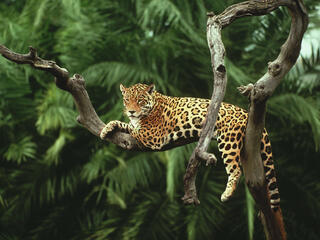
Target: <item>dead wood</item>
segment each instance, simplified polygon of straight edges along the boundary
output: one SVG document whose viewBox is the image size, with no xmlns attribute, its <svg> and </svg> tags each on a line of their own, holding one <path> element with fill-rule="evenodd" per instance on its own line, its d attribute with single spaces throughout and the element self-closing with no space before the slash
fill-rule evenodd
<svg viewBox="0 0 320 240">
<path fill-rule="evenodd" d="M 301 0 L 252 0 L 236 4 L 229 7 L 219 15 L 208 13 L 207 30 L 207 40 L 210 51 L 214 81 L 214 88 L 204 127 L 197 145 L 190 159 L 184 178 L 185 195 L 183 199 L 186 204 L 199 204 L 195 183 L 198 167 L 202 159 L 208 163 L 216 163 L 215 155 L 206 152 L 213 135 L 220 105 L 224 97 L 227 82 L 226 69 L 224 63 L 225 50 L 221 37 L 221 30 L 237 19 L 243 17 L 265 15 L 281 6 L 287 7 L 292 17 L 291 28 L 287 40 L 281 48 L 279 56 L 272 62 L 268 63 L 268 71 L 254 84 L 239 87 L 239 91 L 244 95 L 248 96 L 250 101 L 249 116 L 244 145 L 241 159 L 246 182 L 261 212 L 261 221 L 264 226 L 267 239 L 286 239 L 281 230 L 274 216 L 270 207 L 260 152 L 260 142 L 264 125 L 266 102 L 280 83 L 285 74 L 292 68 L 299 55 L 302 38 L 308 24 L 307 12 Z M 72 94 L 74 101 L 79 113 L 77 121 L 98 138 L 105 124 L 101 121 L 93 107 L 85 87 L 84 77 L 76 73 L 71 77 L 66 69 L 60 67 L 53 61 L 49 61 L 38 57 L 36 49 L 31 46 L 28 54 L 15 53 L 4 46 L 0 44 L 0 53 L 9 60 L 19 64 L 28 64 L 37 69 L 48 72 L 54 76 L 57 87 Z M 126 150 L 147 151 L 152 151 L 142 146 L 129 134 L 117 131 L 106 139 Z M 171 145 L 161 150 L 165 150 L 190 143 L 187 139 Z"/>
<path fill-rule="evenodd" d="M 281 48 L 279 55 L 276 60 L 268 63 L 268 72 L 255 83 L 247 86 L 240 86 L 239 91 L 244 95 L 249 96 L 250 103 L 248 124 L 246 130 L 245 141 L 241 157 L 241 161 L 247 185 L 257 204 L 261 212 L 261 221 L 264 226 L 265 232 L 267 239 L 286 239 L 286 235 L 282 218 L 279 219 L 271 210 L 260 152 L 260 143 L 265 120 L 266 102 L 287 72 L 291 69 L 298 57 L 300 52 L 302 38 L 307 27 L 308 23 L 308 16 L 302 0 L 270 0 L 264 1 L 252 0 L 233 5 L 226 9 L 220 14 L 216 16 L 212 13 L 208 13 L 207 30 L 207 40 L 211 55 L 212 67 L 214 78 L 214 87 L 206 121 L 197 145 L 190 159 L 184 178 L 185 195 L 183 199 L 186 204 L 199 204 L 195 183 L 197 171 L 200 161 L 210 154 L 207 153 L 211 135 L 213 135 L 215 123 L 217 118 L 220 105 L 225 93 L 225 88 L 227 83 L 226 72 L 224 65 L 224 46 L 221 40 L 221 29 L 227 26 L 238 18 L 248 16 L 257 16 L 267 14 L 281 6 L 287 7 L 292 17 L 290 32 L 287 40 Z"/>
</svg>

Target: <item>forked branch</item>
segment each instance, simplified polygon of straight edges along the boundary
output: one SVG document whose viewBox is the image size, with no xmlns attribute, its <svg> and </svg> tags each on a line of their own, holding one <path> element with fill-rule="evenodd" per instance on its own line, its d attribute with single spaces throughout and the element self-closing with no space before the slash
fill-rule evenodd
<svg viewBox="0 0 320 240">
<path fill-rule="evenodd" d="M 195 181 L 198 167 L 202 159 L 209 163 L 215 163 L 216 159 L 214 155 L 207 152 L 209 143 L 212 138 L 220 105 L 224 97 L 227 80 L 224 62 L 225 49 L 221 39 L 221 29 L 227 26 L 238 18 L 246 16 L 257 16 L 267 14 L 281 6 L 286 6 L 290 11 L 292 18 L 290 33 L 286 42 L 282 47 L 278 59 L 268 64 L 268 72 L 253 85 L 242 86 L 240 90 L 242 94 L 249 96 L 250 102 L 249 116 L 243 152 L 241 158 L 247 184 L 257 203 L 262 212 L 262 222 L 265 228 L 267 239 L 285 239 L 271 211 L 266 186 L 260 153 L 260 144 L 261 134 L 264 127 L 265 106 L 268 98 L 279 84 L 283 77 L 292 67 L 299 55 L 302 37 L 307 27 L 308 19 L 302 0 L 252 0 L 230 6 L 223 12 L 216 16 L 212 13 L 208 13 L 207 30 L 207 38 L 211 56 L 212 67 L 214 76 L 214 88 L 206 120 L 197 146 L 190 159 L 184 179 L 185 191 L 184 202 L 198 204 Z M 28 64 L 37 69 L 48 72 L 54 76 L 57 87 L 72 94 L 79 113 L 77 120 L 81 124 L 97 137 L 105 125 L 97 115 L 92 105 L 85 87 L 85 81 L 81 75 L 75 74 L 71 77 L 66 69 L 59 67 L 55 62 L 42 59 L 37 54 L 36 50 L 30 46 L 29 54 L 18 54 L 0 44 L 0 53 L 9 60 L 21 64 Z M 134 138 L 129 134 L 117 131 L 106 139 L 126 150 L 151 151 L 140 146 Z M 189 143 L 185 141 L 170 146 L 164 150 Z"/>
<path fill-rule="evenodd" d="M 268 64 L 268 72 L 254 84 L 240 87 L 239 90 L 243 95 L 249 96 L 250 102 L 249 117 L 246 132 L 245 141 L 241 157 L 242 164 L 246 181 L 251 192 L 255 200 L 261 211 L 261 221 L 264 226 L 267 239 L 286 239 L 286 235 L 282 218 L 278 220 L 272 212 L 266 186 L 265 177 L 260 152 L 260 143 L 264 125 L 266 101 L 272 94 L 284 76 L 292 67 L 296 61 L 300 53 L 301 41 L 308 24 L 308 16 L 302 0 L 270 0 L 266 1 L 252 0 L 233 5 L 229 7 L 223 12 L 216 16 L 212 13 L 208 13 L 207 32 L 207 38 L 208 44 L 211 54 L 212 66 L 214 77 L 214 87 L 210 105 L 208 111 L 207 120 L 204 126 L 198 143 L 191 157 L 184 177 L 185 193 L 183 200 L 189 204 L 191 203 L 198 204 L 199 202 L 197 195 L 195 182 L 198 167 L 204 156 L 208 156 L 207 151 L 211 136 L 212 136 L 220 105 L 225 93 L 225 87 L 227 83 L 225 68 L 223 64 L 224 59 L 224 46 L 221 40 L 221 34 L 220 30 L 228 25 L 238 18 L 246 16 L 255 16 L 264 15 L 276 9 L 280 6 L 287 6 L 292 17 L 291 29 L 287 40 L 281 48 L 281 52 L 276 60 Z"/>
</svg>

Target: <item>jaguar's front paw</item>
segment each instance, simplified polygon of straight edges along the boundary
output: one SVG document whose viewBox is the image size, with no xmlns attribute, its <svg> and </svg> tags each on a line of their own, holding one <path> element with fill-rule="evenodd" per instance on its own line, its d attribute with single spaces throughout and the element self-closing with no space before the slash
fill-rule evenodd
<svg viewBox="0 0 320 240">
<path fill-rule="evenodd" d="M 115 125 L 114 122 L 109 122 L 109 123 L 105 125 L 105 126 L 100 133 L 100 137 L 101 139 L 105 139 L 111 135 L 113 134 L 111 133 L 113 133 L 115 129 Z"/>
</svg>

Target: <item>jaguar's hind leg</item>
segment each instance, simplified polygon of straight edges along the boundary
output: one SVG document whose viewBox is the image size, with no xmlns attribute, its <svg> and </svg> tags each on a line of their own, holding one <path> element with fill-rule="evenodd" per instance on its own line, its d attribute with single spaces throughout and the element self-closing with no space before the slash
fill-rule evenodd
<svg viewBox="0 0 320 240">
<path fill-rule="evenodd" d="M 238 182 L 241 175 L 240 162 L 240 153 L 242 145 L 242 133 L 240 132 L 236 133 L 232 133 L 228 132 L 230 133 L 223 134 L 218 137 L 218 146 L 223 158 L 225 167 L 228 177 L 228 181 L 225 190 L 221 196 L 221 202 L 227 201 L 231 197 L 235 190 Z"/>
</svg>

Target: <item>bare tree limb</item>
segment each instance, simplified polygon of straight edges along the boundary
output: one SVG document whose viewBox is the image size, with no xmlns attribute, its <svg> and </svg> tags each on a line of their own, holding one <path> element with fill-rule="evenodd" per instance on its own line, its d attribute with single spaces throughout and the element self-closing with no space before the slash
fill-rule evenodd
<svg viewBox="0 0 320 240">
<path fill-rule="evenodd" d="M 85 82 L 82 76 L 78 74 L 75 74 L 71 77 L 69 77 L 69 72 L 65 69 L 60 67 L 53 61 L 45 60 L 39 57 L 35 48 L 29 46 L 29 53 L 25 54 L 19 54 L 12 51 L 0 44 L 0 53 L 9 60 L 19 64 L 28 64 L 37 69 L 48 72 L 54 76 L 57 87 L 70 93 L 73 97 L 77 108 L 80 114 L 77 118 L 77 121 L 93 134 L 99 137 L 100 132 L 105 125 L 100 119 L 96 113 L 92 105 L 85 87 Z M 135 139 L 129 134 L 119 132 L 115 132 L 108 140 L 121 147 L 128 150 L 140 150 L 140 147 Z"/>
<path fill-rule="evenodd" d="M 185 203 L 199 204 L 195 184 L 197 169 L 202 159 L 208 163 L 216 163 L 215 156 L 207 152 L 208 146 L 213 136 L 214 128 L 221 102 L 224 96 L 227 82 L 226 71 L 224 60 L 225 50 L 221 38 L 221 29 L 227 26 L 238 18 L 246 16 L 257 16 L 267 14 L 281 6 L 287 6 L 292 17 L 291 29 L 286 43 L 282 46 L 280 54 L 276 60 L 268 64 L 268 72 L 253 85 L 243 86 L 239 88 L 243 95 L 249 96 L 250 102 L 249 116 L 244 146 L 241 158 L 246 181 L 251 192 L 261 211 L 261 220 L 265 229 L 267 239 L 287 239 L 281 232 L 281 226 L 277 226 L 277 220 L 271 211 L 260 153 L 260 145 L 261 135 L 264 125 L 266 101 L 271 96 L 283 77 L 292 67 L 299 55 L 302 37 L 307 27 L 308 19 L 302 0 L 252 0 L 230 6 L 223 12 L 216 16 L 212 13 L 208 13 L 207 30 L 207 38 L 211 56 L 212 67 L 214 76 L 214 87 L 210 105 L 208 109 L 207 117 L 198 144 L 191 157 L 184 178 L 185 194 L 183 198 Z M 105 125 L 97 115 L 92 105 L 85 87 L 85 81 L 81 75 L 75 74 L 71 77 L 66 69 L 59 67 L 55 62 L 41 59 L 34 48 L 30 47 L 30 52 L 26 54 L 15 53 L 0 44 L 0 53 L 9 60 L 21 64 L 28 64 L 37 69 L 48 72 L 54 76 L 57 87 L 72 94 L 79 113 L 77 120 L 81 124 L 97 137 Z M 126 150 L 152 151 L 140 145 L 130 134 L 117 131 L 107 138 L 108 140 Z M 190 143 L 188 140 L 175 143 L 160 150 L 165 150 Z"/>
<path fill-rule="evenodd" d="M 286 235 L 281 213 L 274 214 L 271 209 L 260 152 L 260 143 L 264 125 L 266 102 L 287 72 L 292 68 L 299 55 L 302 38 L 307 27 L 308 23 L 308 16 L 302 0 L 277 0 L 261 1 L 255 0 L 244 2 L 230 6 L 223 12 L 216 17 L 213 13 L 208 14 L 207 31 L 207 38 L 209 47 L 211 54 L 212 67 L 214 76 L 214 88 L 208 112 L 207 119 L 204 126 L 198 143 L 190 159 L 184 178 L 185 194 L 183 198 L 184 202 L 188 204 L 192 203 L 199 204 L 195 184 L 197 169 L 202 159 L 209 155 L 207 152 L 210 137 L 212 136 L 220 105 L 225 93 L 225 88 L 227 80 L 225 70 L 223 63 L 224 59 L 224 47 L 222 42 L 220 29 L 228 25 L 238 18 L 246 16 L 255 16 L 264 15 L 276 9 L 280 6 L 287 6 L 292 17 L 291 29 L 287 40 L 281 48 L 281 52 L 276 60 L 268 64 L 268 72 L 254 85 L 243 86 L 238 89 L 244 95 L 249 96 L 250 104 L 248 124 L 246 130 L 245 142 L 241 156 L 241 160 L 246 181 L 253 196 L 261 211 L 261 221 L 264 227 L 267 239 L 286 239 Z"/>
<path fill-rule="evenodd" d="M 286 239 L 283 221 L 281 216 L 274 214 L 268 205 L 269 201 L 265 179 L 262 174 L 264 174 L 259 146 L 264 126 L 266 107 L 266 100 L 270 97 L 285 75 L 292 68 L 298 57 L 300 52 L 302 38 L 307 28 L 308 23 L 308 19 L 304 5 L 300 0 L 292 1 L 286 4 L 292 18 L 290 32 L 288 38 L 281 48 L 279 55 L 276 60 L 268 63 L 268 72 L 258 80 L 254 86 L 244 87 L 250 92 L 249 96 L 250 102 L 249 115 L 243 152 L 241 159 L 242 164 L 246 181 L 251 192 L 261 210 L 261 218 L 266 233 L 267 239 Z"/>
<path fill-rule="evenodd" d="M 198 200 L 195 183 L 197 170 L 201 160 L 215 163 L 216 159 L 213 154 L 207 153 L 208 146 L 213 136 L 215 123 L 218 116 L 219 109 L 224 96 L 227 83 L 226 69 L 224 63 L 225 49 L 221 37 L 221 24 L 218 17 L 213 15 L 213 13 L 208 13 L 209 17 L 207 23 L 207 33 L 208 45 L 210 50 L 212 67 L 214 75 L 214 86 L 210 105 L 207 112 L 206 121 L 202 130 L 200 138 L 197 145 L 190 158 L 184 178 L 184 184 L 185 194 L 183 198 L 184 203 L 189 204 L 198 204 L 201 202 Z"/>
<path fill-rule="evenodd" d="M 29 64 L 34 68 L 39 70 L 48 72 L 54 76 L 57 87 L 68 92 L 72 95 L 79 114 L 77 121 L 93 134 L 99 138 L 101 131 L 105 125 L 98 116 L 94 108 L 93 107 L 88 94 L 85 88 L 85 80 L 80 74 L 74 74 L 71 78 L 67 69 L 59 67 L 54 61 L 46 60 L 39 57 L 35 48 L 29 46 L 29 53 L 23 54 L 16 53 L 4 46 L 0 44 L 0 54 L 4 57 L 13 62 L 20 64 Z M 116 130 L 112 135 L 107 137 L 107 140 L 120 147 L 126 150 L 141 151 L 155 151 L 145 147 L 138 143 L 130 134 L 119 131 Z M 183 139 L 183 140 L 173 143 L 160 150 L 161 151 L 167 150 L 173 148 L 193 142 L 194 142 L 194 139 Z"/>
</svg>

